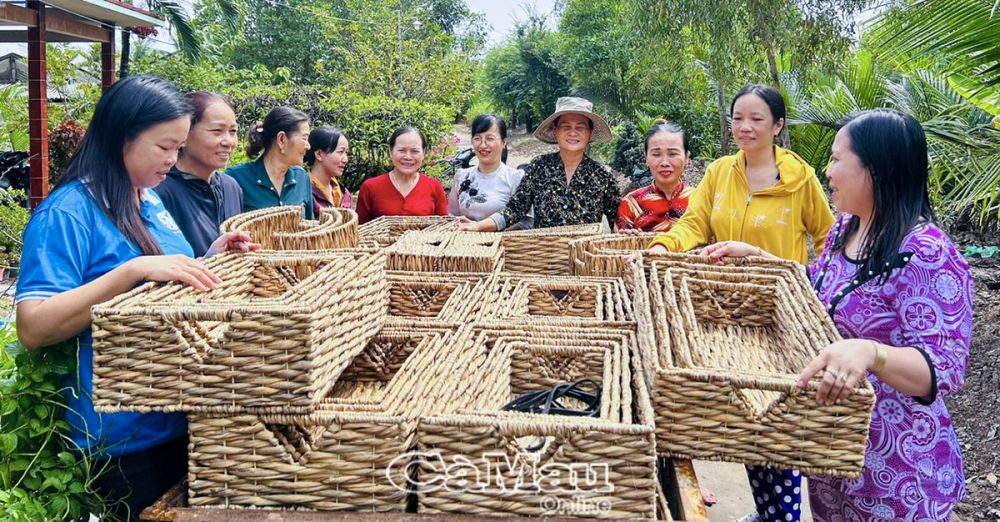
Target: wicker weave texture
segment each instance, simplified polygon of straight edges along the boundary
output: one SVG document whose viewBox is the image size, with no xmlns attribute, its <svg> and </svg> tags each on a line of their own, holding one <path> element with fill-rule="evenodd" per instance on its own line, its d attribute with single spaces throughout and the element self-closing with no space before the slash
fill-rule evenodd
<svg viewBox="0 0 1000 522">
<path fill-rule="evenodd" d="M 202 293 L 180 283 L 149 283 L 92 309 L 94 348 L 94 400 L 97 411 L 207 411 L 233 413 L 248 411 L 283 413 L 305 411 L 315 406 L 385 320 L 388 304 L 388 289 L 384 270 L 385 256 L 346 252 L 311 255 L 253 254 L 216 255 L 207 264 L 224 282 L 214 290 Z"/>
<path fill-rule="evenodd" d="M 467 232 L 441 232 L 411 231 L 400 236 L 396 242 L 385 249 L 387 257 L 387 265 L 390 270 L 421 272 L 490 272 L 498 270 L 503 266 L 503 249 L 500 244 L 500 235 L 496 233 L 483 234 Z"/>
<path fill-rule="evenodd" d="M 619 277 L 627 277 L 630 273 L 628 257 L 646 249 L 651 240 L 655 237 L 656 233 L 640 233 L 636 234 L 613 234 L 575 239 L 570 242 L 568 247 L 571 260 L 572 274 L 583 276 Z"/>
<path fill-rule="evenodd" d="M 373 337 L 351 363 L 333 389 L 314 413 L 295 415 L 239 415 L 189 414 L 190 447 L 189 494 L 190 504 L 238 507 L 289 507 L 324 510 L 377 511 L 405 511 L 411 489 L 417 417 L 434 412 L 451 412 L 458 404 L 455 397 L 458 358 L 450 356 L 454 345 L 467 343 L 470 330 L 422 329 L 415 331 L 386 328 Z"/>
<path fill-rule="evenodd" d="M 571 240 L 608 233 L 608 227 L 604 222 L 590 224 L 506 232 L 502 232 L 502 244 L 505 250 L 504 269 L 510 272 L 534 274 L 567 275 L 572 274 L 569 246 Z"/>
<path fill-rule="evenodd" d="M 393 244 L 405 233 L 411 231 L 440 232 L 447 232 L 456 230 L 459 223 L 457 218 L 449 216 L 382 216 L 359 226 L 359 235 L 361 243 L 374 243 L 383 248 Z"/>
<path fill-rule="evenodd" d="M 461 350 L 472 358 L 463 365 L 462 390 L 457 395 L 463 403 L 458 414 L 424 417 L 418 425 L 418 447 L 423 457 L 419 462 L 421 483 L 446 486 L 418 488 L 419 510 L 424 513 L 500 514 L 530 516 L 565 515 L 605 518 L 652 518 L 655 514 L 655 450 L 652 431 L 652 412 L 644 383 L 634 378 L 640 376 L 635 335 L 627 329 L 604 329 L 540 325 L 514 326 L 498 323 L 476 326 L 479 333 L 472 346 Z M 503 404 L 521 393 L 587 377 L 602 384 L 602 408 L 598 419 L 498 411 Z M 479 485 L 449 484 L 448 466 L 455 462 L 469 463 L 479 471 Z M 559 469 L 555 483 L 548 480 L 552 471 Z"/>
<path fill-rule="evenodd" d="M 794 469 L 816 474 L 854 477 L 860 474 L 875 393 L 865 379 L 843 404 L 828 406 L 815 402 L 818 379 L 799 390 L 795 383 L 797 375 L 820 349 L 841 338 L 813 294 L 801 266 L 790 262 L 756 259 L 744 260 L 735 265 L 717 266 L 707 257 L 672 254 L 645 260 L 645 270 L 633 264 L 634 287 L 641 290 L 635 293 L 640 339 L 647 361 L 646 372 L 652 385 L 652 399 L 656 417 L 657 451 L 664 455 L 692 459 L 721 460 Z"/>
<path fill-rule="evenodd" d="M 261 209 L 233 216 L 221 225 L 221 232 L 240 231 L 248 233 L 254 242 L 260 243 L 264 250 L 327 250 L 357 247 L 359 243 L 358 236 L 358 216 L 352 209 L 324 208 L 317 220 L 303 220 L 303 207 L 295 206 L 280 206 Z"/>
</svg>

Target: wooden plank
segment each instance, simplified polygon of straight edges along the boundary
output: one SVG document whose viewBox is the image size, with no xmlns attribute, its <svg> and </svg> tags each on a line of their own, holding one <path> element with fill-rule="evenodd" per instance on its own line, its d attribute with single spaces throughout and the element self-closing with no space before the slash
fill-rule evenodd
<svg viewBox="0 0 1000 522">
<path fill-rule="evenodd" d="M 103 42 L 111 41 L 112 37 L 111 31 L 105 28 L 71 18 L 63 14 L 49 10 L 46 14 L 46 32 L 53 33 L 76 38 L 80 41 Z"/>
<path fill-rule="evenodd" d="M 58 12 L 48 9 L 45 14 L 46 40 L 50 42 L 111 42 L 113 35 L 109 29 L 82 21 Z M 3 1 L 0 5 L 0 24 L 22 26 L 36 29 L 38 17 L 35 10 L 11 4 Z M 11 31 L 10 34 L 0 36 L 4 42 L 17 42 L 22 43 L 27 40 L 27 32 L 17 31 Z"/>
<path fill-rule="evenodd" d="M 0 3 L 0 23 L 12 25 L 21 25 L 29 27 L 37 27 L 37 15 L 34 10 L 4 2 Z M 25 41 L 22 38 L 21 42 Z"/>
<path fill-rule="evenodd" d="M 693 465 L 690 460 L 673 460 L 678 494 L 678 500 L 682 517 L 685 522 L 709 522 L 709 517 Z"/>
</svg>

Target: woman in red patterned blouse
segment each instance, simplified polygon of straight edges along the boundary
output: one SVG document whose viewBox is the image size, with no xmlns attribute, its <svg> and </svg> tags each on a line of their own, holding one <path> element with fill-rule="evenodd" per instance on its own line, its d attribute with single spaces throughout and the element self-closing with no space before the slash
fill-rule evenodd
<svg viewBox="0 0 1000 522">
<path fill-rule="evenodd" d="M 666 232 L 684 214 L 688 205 L 688 199 L 693 190 L 685 185 L 682 179 L 684 169 L 689 159 L 689 145 L 688 136 L 679 125 L 658 119 L 656 123 L 645 136 L 645 151 L 647 164 L 653 176 L 653 183 L 630 193 L 624 197 L 619 207 L 616 225 L 619 231 L 630 230 L 639 230 L 647 232 Z"/>
</svg>

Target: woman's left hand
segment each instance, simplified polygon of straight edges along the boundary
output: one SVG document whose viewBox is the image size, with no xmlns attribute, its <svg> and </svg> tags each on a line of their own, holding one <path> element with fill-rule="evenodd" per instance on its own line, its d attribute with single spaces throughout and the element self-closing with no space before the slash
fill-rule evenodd
<svg viewBox="0 0 1000 522">
<path fill-rule="evenodd" d="M 702 254 L 715 259 L 720 260 L 724 257 L 737 257 L 758 256 L 762 254 L 762 250 L 758 247 L 745 243 L 737 241 L 722 241 L 707 246 L 702 249 Z"/>
<path fill-rule="evenodd" d="M 845 339 L 832 344 L 820 352 L 798 376 L 797 385 L 802 389 L 818 373 L 823 372 L 822 380 L 817 391 L 816 400 L 822 404 L 840 403 L 849 396 L 874 362 L 876 351 L 871 341 L 860 339 Z"/>
<path fill-rule="evenodd" d="M 240 231 L 231 231 L 223 234 L 216 239 L 211 245 L 205 255 L 206 259 L 216 254 L 228 251 L 246 252 L 255 251 L 260 249 L 260 244 L 252 243 L 250 236 L 246 232 Z"/>
</svg>

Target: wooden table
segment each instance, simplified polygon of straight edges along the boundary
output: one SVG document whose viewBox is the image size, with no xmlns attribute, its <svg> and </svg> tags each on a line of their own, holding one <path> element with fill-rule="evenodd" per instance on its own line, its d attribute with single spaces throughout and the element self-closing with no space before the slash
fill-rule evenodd
<svg viewBox="0 0 1000 522">
<path fill-rule="evenodd" d="M 336 521 L 369 522 L 459 522 L 493 520 L 496 518 L 470 515 L 387 513 L 325 512 L 258 509 L 194 508 L 187 506 L 186 482 L 181 482 L 169 490 L 153 505 L 141 512 L 141 520 L 145 522 L 325 522 Z M 659 459 L 658 466 L 665 499 L 674 520 L 686 522 L 708 522 L 709 518 L 692 464 L 685 460 Z M 521 517 L 502 517 L 504 521 L 538 520 Z M 588 520 L 566 517 L 553 517 L 548 520 L 561 520 L 565 521 Z"/>
</svg>

